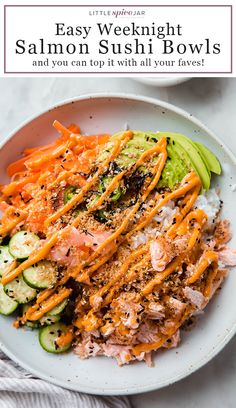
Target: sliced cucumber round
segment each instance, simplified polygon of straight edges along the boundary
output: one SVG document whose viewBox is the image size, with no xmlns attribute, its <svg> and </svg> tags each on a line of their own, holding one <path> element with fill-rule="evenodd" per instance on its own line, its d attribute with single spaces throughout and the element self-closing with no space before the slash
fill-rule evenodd
<svg viewBox="0 0 236 408">
<path fill-rule="evenodd" d="M 23 277 L 26 283 L 33 288 L 40 289 L 45 289 L 51 287 L 55 284 L 57 280 L 57 276 L 56 271 L 54 267 L 51 262 L 47 261 L 41 261 L 36 264 L 28 268 L 23 271 Z"/>
<path fill-rule="evenodd" d="M 1 283 L 0 285 L 0 314 L 7 315 L 9 315 L 15 311 L 18 305 L 18 304 L 16 301 L 9 298 L 4 291 L 3 285 Z"/>
<path fill-rule="evenodd" d="M 59 315 L 52 316 L 48 316 L 46 315 L 42 317 L 39 321 L 40 325 L 43 326 L 48 326 L 53 324 L 59 322 L 61 316 L 58 314 Z"/>
<path fill-rule="evenodd" d="M 10 239 L 9 246 L 9 251 L 12 256 L 18 259 L 24 259 L 28 257 L 36 248 L 39 242 L 39 237 L 35 234 L 31 232 L 25 231 L 20 231 L 13 235 L 14 236 Z"/>
<path fill-rule="evenodd" d="M 0 276 L 2 276 L 7 270 L 9 266 L 14 259 L 14 257 L 10 254 L 8 246 L 0 246 Z"/>
<path fill-rule="evenodd" d="M 5 292 L 8 296 L 16 301 L 21 304 L 24 304 L 29 302 L 35 298 L 37 293 L 36 290 L 27 285 L 24 280 L 22 276 L 23 275 L 21 275 L 16 278 L 4 286 L 4 290 Z"/>
<path fill-rule="evenodd" d="M 27 321 L 25 324 L 25 326 L 31 329 L 31 330 L 38 329 L 40 326 L 38 322 L 39 321 Z"/>
<path fill-rule="evenodd" d="M 39 340 L 40 344 L 45 351 L 52 353 L 61 353 L 67 351 L 71 346 L 71 342 L 66 345 L 62 347 L 59 347 L 56 342 L 57 339 L 63 334 L 67 332 L 67 326 L 62 323 L 55 323 L 55 324 L 41 328 L 39 331 Z"/>
<path fill-rule="evenodd" d="M 56 306 L 45 315 L 50 316 L 55 316 L 59 314 L 61 314 L 61 313 L 65 308 L 68 302 L 68 299 L 64 299 L 61 303 Z"/>
<path fill-rule="evenodd" d="M 31 329 L 35 329 L 39 328 L 39 324 L 38 321 L 31 321 L 27 320 L 25 324 L 23 325 Z M 26 314 L 25 313 L 32 304 L 26 303 L 28 304 L 22 304 L 22 315 Z"/>
<path fill-rule="evenodd" d="M 36 321 L 32 321 L 28 320 L 26 321 L 25 326 L 30 328 L 33 329 L 39 328 L 40 326 L 44 326 L 53 324 L 59 322 L 61 316 L 59 314 L 55 316 L 48 316 L 47 314 L 44 316 Z M 22 304 L 22 314 L 23 316 L 30 306 L 31 308 L 32 303 Z"/>
</svg>

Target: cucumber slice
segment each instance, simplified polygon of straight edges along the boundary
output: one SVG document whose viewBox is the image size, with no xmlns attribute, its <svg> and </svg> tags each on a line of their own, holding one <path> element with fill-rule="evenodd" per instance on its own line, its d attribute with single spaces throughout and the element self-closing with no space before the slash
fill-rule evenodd
<svg viewBox="0 0 236 408">
<path fill-rule="evenodd" d="M 61 316 L 59 314 L 54 316 L 48 316 L 48 314 L 47 314 L 37 321 L 32 321 L 28 320 L 24 325 L 32 329 L 40 328 L 38 327 L 43 326 L 44 326 L 53 324 L 59 322 Z M 30 303 L 22 305 L 22 316 L 27 311 L 30 306 L 31 308 L 32 303 Z"/>
<path fill-rule="evenodd" d="M 66 299 L 61 302 L 61 303 L 56 306 L 45 315 L 50 316 L 55 316 L 59 314 L 63 311 L 66 306 L 68 302 L 68 299 Z"/>
<path fill-rule="evenodd" d="M 36 264 L 28 268 L 23 271 L 23 277 L 26 283 L 33 288 L 38 289 L 45 289 L 51 287 L 55 284 L 57 280 L 57 276 L 56 271 L 51 262 L 47 261 L 41 261 Z"/>
<path fill-rule="evenodd" d="M 0 276 L 2 276 L 7 270 L 9 266 L 14 259 L 14 257 L 10 254 L 8 246 L 0 246 Z"/>
<path fill-rule="evenodd" d="M 9 251 L 13 257 L 20 259 L 24 259 L 28 257 L 36 248 L 39 242 L 39 237 L 35 234 L 31 232 L 23 231 L 19 231 L 12 237 L 9 243 Z"/>
<path fill-rule="evenodd" d="M 25 326 L 31 329 L 35 329 L 39 328 L 39 322 L 37 321 L 28 321 L 30 320 L 26 321 Z M 31 304 L 27 303 L 29 304 L 23 304 L 22 307 L 22 314 L 23 316 L 26 311 L 27 311 L 30 306 L 31 308 Z"/>
<path fill-rule="evenodd" d="M 38 329 L 40 327 L 38 321 L 27 321 L 25 324 L 25 326 L 33 330 L 34 329 Z"/>
<path fill-rule="evenodd" d="M 66 351 L 71 347 L 71 343 L 68 343 L 66 346 L 62 347 L 57 346 L 56 341 L 56 340 L 61 334 L 66 333 L 67 329 L 67 326 L 62 323 L 55 323 L 55 324 L 41 328 L 39 331 L 39 340 L 40 344 L 45 351 L 52 353 L 61 353 Z"/>
<path fill-rule="evenodd" d="M 0 314 L 7 315 L 9 315 L 15 311 L 18 305 L 18 304 L 16 301 L 9 298 L 4 291 L 3 285 L 1 283 L 0 285 Z"/>
<path fill-rule="evenodd" d="M 61 316 L 58 314 L 59 315 L 52 316 L 48 316 L 46 315 L 42 317 L 39 321 L 40 325 L 43 326 L 48 326 L 56 323 L 59 322 Z"/>
<path fill-rule="evenodd" d="M 21 304 L 24 304 L 29 302 L 35 298 L 37 293 L 36 290 L 27 285 L 24 280 L 22 276 L 23 275 L 21 275 L 16 278 L 4 286 L 4 290 L 5 292 L 8 296 L 16 301 Z"/>
</svg>

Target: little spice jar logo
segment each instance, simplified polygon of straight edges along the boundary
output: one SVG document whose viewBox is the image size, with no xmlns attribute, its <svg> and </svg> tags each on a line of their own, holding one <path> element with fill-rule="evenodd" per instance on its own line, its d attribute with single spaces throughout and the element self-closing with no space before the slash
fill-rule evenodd
<svg viewBox="0 0 236 408">
<path fill-rule="evenodd" d="M 135 18 L 145 17 L 146 13 L 145 9 L 133 8 L 124 9 L 126 8 L 118 9 L 104 9 L 106 8 L 102 9 L 89 10 L 88 13 L 89 16 L 104 17 L 123 18 L 130 18 L 137 17 Z"/>
</svg>

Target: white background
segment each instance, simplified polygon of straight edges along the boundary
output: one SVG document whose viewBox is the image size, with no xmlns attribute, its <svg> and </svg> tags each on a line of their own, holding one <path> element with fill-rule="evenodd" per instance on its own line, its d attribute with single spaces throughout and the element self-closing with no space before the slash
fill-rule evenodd
<svg viewBox="0 0 236 408">
<path fill-rule="evenodd" d="M 89 66 L 89 61 L 91 57 L 96 60 L 107 60 L 108 57 L 112 57 L 112 53 L 105 55 L 98 55 L 98 36 L 96 26 L 89 36 L 87 40 L 83 40 L 79 37 L 55 36 L 55 22 L 63 22 L 67 25 L 91 25 L 98 22 L 108 22 L 108 17 L 88 17 L 88 8 L 7 8 L 7 41 L 6 45 L 7 55 L 7 72 L 27 72 L 31 71 L 38 72 L 48 71 L 53 72 L 59 71 L 114 72 L 122 71 L 139 73 L 145 71 L 161 73 L 166 72 L 200 72 L 204 73 L 211 72 L 230 72 L 230 38 L 229 9 L 218 8 L 213 11 L 211 7 L 198 8 L 174 8 L 146 8 L 145 23 L 143 18 L 131 18 L 136 24 L 150 24 L 155 20 L 159 26 L 168 21 L 173 25 L 179 24 L 183 26 L 183 36 L 166 37 L 173 40 L 175 44 L 182 43 L 205 43 L 204 39 L 209 37 L 212 43 L 221 43 L 221 53 L 217 55 L 193 54 L 189 52 L 183 55 L 174 54 L 166 55 L 162 54 L 161 40 L 156 40 L 153 36 L 153 44 L 156 55 L 151 56 L 152 60 L 172 60 L 182 58 L 186 60 L 204 60 L 204 66 L 198 67 L 180 67 L 176 65 L 172 67 L 162 67 L 158 69 L 151 67 L 118 67 L 112 68 L 106 65 L 101 69 Z M 31 43 L 38 43 L 38 39 L 46 36 L 46 42 L 63 43 L 73 42 L 77 43 L 88 41 L 90 52 L 89 56 L 75 54 L 71 56 L 46 56 L 39 55 L 34 56 L 27 54 L 15 55 L 15 44 L 17 39 L 24 39 Z M 69 67 L 51 68 L 51 60 L 59 60 L 69 59 Z M 32 61 L 38 59 L 45 59 L 49 58 L 50 67 L 32 67 Z M 88 60 L 87 68 L 79 67 L 71 67 L 71 60 Z M 130 18 L 121 18 L 117 19 L 109 17 L 110 21 L 123 26 L 130 22 Z M 131 37 L 114 37 L 114 42 L 132 42 Z M 144 59 L 142 55 L 138 55 L 134 58 L 139 62 Z M 59 0 L 50 4 L 63 4 L 67 3 Z M 172 4 L 183 4 L 187 2 L 172 1 Z M 31 1 L 30 4 L 43 4 L 44 2 Z M 138 0 L 127 4 L 142 4 Z M 112 4 L 112 1 L 108 2 L 99 1 L 104 4 Z M 115 62 L 122 57 L 114 56 Z M 124 57 L 130 59 L 130 54 Z M 115 4 L 124 3 L 116 1 Z M 100 3 L 96 0 L 93 4 Z M 147 38 L 141 41 L 147 42 Z"/>
<path fill-rule="evenodd" d="M 130 79 L 86 78 L 45 78 L 41 79 L 25 78 L 0 78 L 0 138 L 4 137 L 17 126 L 28 117 L 48 108 L 61 100 L 85 93 L 115 91 L 133 93 L 155 97 L 167 101 L 187 110 L 201 120 L 223 140 L 236 156 L 236 118 L 235 111 L 236 89 L 236 79 L 222 78 L 196 78 L 178 86 L 167 88 L 155 88 L 142 85 Z M 235 408 L 236 394 L 236 338 L 234 338 L 216 358 L 191 376 L 173 385 L 158 391 L 131 397 L 134 408 Z"/>
</svg>

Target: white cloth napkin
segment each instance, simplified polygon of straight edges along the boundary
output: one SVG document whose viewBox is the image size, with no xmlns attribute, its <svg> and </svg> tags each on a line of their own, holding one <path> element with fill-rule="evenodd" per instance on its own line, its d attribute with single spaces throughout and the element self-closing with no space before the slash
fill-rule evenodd
<svg viewBox="0 0 236 408">
<path fill-rule="evenodd" d="M 81 393 L 70 391 L 34 377 L 34 376 L 27 372 L 10 360 L 0 351 L 0 408 L 84 408 L 132 408 L 127 397 L 107 397 L 93 396 Z"/>
</svg>

